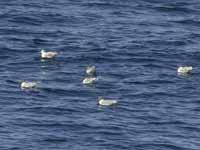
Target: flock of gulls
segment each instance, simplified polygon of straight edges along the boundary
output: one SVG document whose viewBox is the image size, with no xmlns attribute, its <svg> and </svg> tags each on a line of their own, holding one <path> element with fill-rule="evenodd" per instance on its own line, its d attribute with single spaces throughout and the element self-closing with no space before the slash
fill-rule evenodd
<svg viewBox="0 0 200 150">
<path fill-rule="evenodd" d="M 87 76 L 83 79 L 82 83 L 85 85 L 89 85 L 93 84 L 97 81 L 96 68 L 95 66 L 89 66 L 86 68 L 86 72 Z M 41 58 L 44 59 L 51 59 L 57 56 L 60 53 L 53 51 L 46 51 L 42 49 L 41 52 Z M 104 97 L 99 97 L 98 100 L 98 104 L 104 106 L 108 106 L 113 105 L 118 103 L 117 100 L 107 99 L 102 98 Z M 193 66 L 180 66 L 182 67 L 178 67 L 177 72 L 178 74 L 185 75 L 190 74 L 193 68 L 191 67 Z M 36 88 L 37 86 L 37 82 L 26 81 L 22 81 L 24 82 L 21 82 L 21 88 L 24 89 L 29 89 Z"/>
<path fill-rule="evenodd" d="M 89 66 L 86 68 L 86 72 L 87 76 L 83 79 L 82 83 L 85 85 L 89 85 L 93 84 L 97 81 L 96 68 L 95 66 Z M 46 51 L 42 49 L 40 53 L 41 53 L 41 58 L 44 59 L 51 59 L 56 57 L 59 53 L 54 51 Z M 117 100 L 107 99 L 102 98 L 104 97 L 99 97 L 98 100 L 98 104 L 104 106 L 110 106 L 118 103 L 118 101 Z M 22 81 L 24 82 L 21 82 L 20 87 L 21 85 L 21 89 L 32 89 L 37 87 L 37 82 L 26 81 Z"/>
</svg>

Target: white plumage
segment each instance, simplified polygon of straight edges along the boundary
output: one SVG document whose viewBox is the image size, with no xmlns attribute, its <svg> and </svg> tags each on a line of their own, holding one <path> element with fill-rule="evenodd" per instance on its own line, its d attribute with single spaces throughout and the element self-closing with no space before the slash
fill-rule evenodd
<svg viewBox="0 0 200 150">
<path fill-rule="evenodd" d="M 183 74 L 191 73 L 192 69 L 193 69 L 192 66 L 186 66 L 182 67 L 183 66 L 179 67 L 178 66 L 177 72 Z"/>
<path fill-rule="evenodd" d="M 34 88 L 38 85 L 37 84 L 36 82 L 31 82 L 25 81 L 23 82 L 22 82 L 20 86 L 21 86 L 22 89 L 27 89 Z"/>
<path fill-rule="evenodd" d="M 99 105 L 106 106 L 110 106 L 118 103 L 117 100 L 113 100 L 109 99 L 99 98 L 98 103 Z"/>
<path fill-rule="evenodd" d="M 96 76 L 96 67 L 94 66 L 88 66 L 86 69 L 86 74 L 87 74 L 91 76 Z"/>
<path fill-rule="evenodd" d="M 88 77 L 84 78 L 84 79 L 82 83 L 85 84 L 92 84 L 96 82 L 97 78 L 95 77 Z"/>
<path fill-rule="evenodd" d="M 41 51 L 41 58 L 49 58 L 47 59 L 52 58 L 53 58 L 58 55 L 58 52 L 52 51 L 46 52 L 48 51 L 42 50 Z"/>
</svg>

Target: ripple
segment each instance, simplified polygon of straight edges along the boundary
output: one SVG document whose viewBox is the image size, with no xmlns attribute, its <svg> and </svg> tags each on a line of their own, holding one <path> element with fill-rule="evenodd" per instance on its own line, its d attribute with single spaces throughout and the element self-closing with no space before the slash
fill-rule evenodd
<svg viewBox="0 0 200 150">
<path fill-rule="evenodd" d="M 130 1 L 105 1 L 95 0 L 91 2 L 75 0 L 41 1 L 28 2 L 24 0 L 0 2 L 1 12 L 0 33 L 0 72 L 0 103 L 1 107 L 0 114 L 1 120 L 0 127 L 1 149 L 55 149 L 59 150 L 70 149 L 74 150 L 91 149 L 102 149 L 117 150 L 125 149 L 152 150 L 161 149 L 172 150 L 176 149 L 199 150 L 199 144 L 199 99 L 199 36 L 199 8 L 200 4 L 197 0 L 187 1 L 162 1 L 154 0 Z M 82 86 L 82 79 L 86 76 L 85 67 L 89 65 L 95 65 L 97 69 L 98 81 L 94 86 Z M 99 96 L 116 99 L 120 102 L 116 107 L 99 107 L 96 102 Z M 62 52 L 57 58 L 52 60 L 41 60 L 39 52 L 42 48 Z M 178 76 L 176 72 L 177 66 L 188 65 L 194 66 L 194 72 L 189 76 Z M 24 80 L 39 82 L 37 89 L 25 91 L 20 89 L 19 85 Z"/>
</svg>

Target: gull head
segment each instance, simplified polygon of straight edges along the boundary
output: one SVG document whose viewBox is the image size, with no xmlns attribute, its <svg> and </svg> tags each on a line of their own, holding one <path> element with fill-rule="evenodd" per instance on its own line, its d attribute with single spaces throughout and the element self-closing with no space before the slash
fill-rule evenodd
<svg viewBox="0 0 200 150">
<path fill-rule="evenodd" d="M 43 49 L 42 48 L 41 53 L 45 53 L 45 50 Z"/>
</svg>

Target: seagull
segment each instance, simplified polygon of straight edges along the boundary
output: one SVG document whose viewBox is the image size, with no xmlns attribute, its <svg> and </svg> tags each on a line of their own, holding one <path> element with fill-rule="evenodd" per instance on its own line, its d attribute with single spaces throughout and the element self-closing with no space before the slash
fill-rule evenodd
<svg viewBox="0 0 200 150">
<path fill-rule="evenodd" d="M 94 66 L 88 66 L 86 69 L 86 74 L 87 74 L 91 76 L 96 76 L 96 67 Z"/>
<path fill-rule="evenodd" d="M 180 67 L 178 67 L 177 72 L 181 74 L 186 74 L 191 73 L 192 69 L 193 69 L 192 66 L 183 66 L 185 67 L 182 66 Z"/>
<path fill-rule="evenodd" d="M 105 99 L 101 97 L 98 99 L 98 104 L 104 106 L 110 106 L 118 103 L 117 100 Z"/>
<path fill-rule="evenodd" d="M 36 84 L 38 83 L 34 82 L 23 81 L 20 86 L 21 86 L 22 89 L 27 89 L 34 88 L 38 85 Z"/>
<path fill-rule="evenodd" d="M 87 77 L 81 82 L 84 84 L 92 84 L 96 82 L 97 78 L 95 77 Z"/>
<path fill-rule="evenodd" d="M 41 58 L 47 58 L 48 59 L 56 57 L 58 54 L 58 52 L 53 51 L 49 52 L 51 51 L 48 52 L 42 49 L 41 52 Z"/>
</svg>

